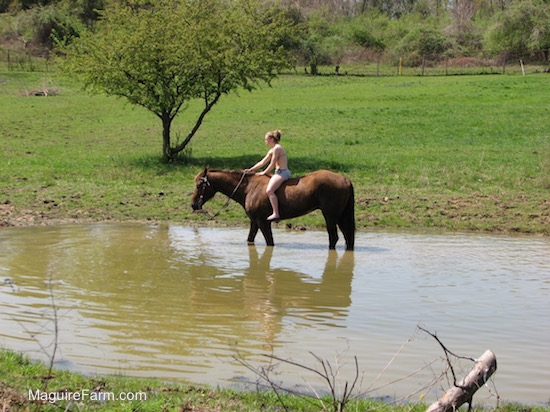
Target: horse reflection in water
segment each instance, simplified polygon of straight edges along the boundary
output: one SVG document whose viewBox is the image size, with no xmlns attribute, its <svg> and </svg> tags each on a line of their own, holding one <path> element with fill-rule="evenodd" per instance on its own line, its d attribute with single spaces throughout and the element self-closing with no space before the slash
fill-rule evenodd
<svg viewBox="0 0 550 412">
<path fill-rule="evenodd" d="M 327 259 L 320 278 L 314 278 L 304 273 L 272 265 L 273 248 L 266 247 L 263 254 L 259 254 L 256 246 L 250 245 L 249 250 L 250 268 L 246 270 L 242 279 L 243 293 L 246 297 L 247 313 L 251 314 L 261 326 L 264 342 L 270 346 L 276 341 L 280 334 L 284 324 L 283 319 L 289 316 L 303 320 L 303 324 L 313 327 L 321 325 L 332 327 L 345 327 L 345 323 L 351 304 L 352 282 L 354 270 L 354 253 L 346 251 L 339 259 L 337 251 L 332 250 L 328 251 Z M 295 323 L 302 323 L 299 319 Z"/>
<path fill-rule="evenodd" d="M 342 231 L 346 244 L 346 250 L 353 250 L 355 237 L 354 192 L 353 186 L 350 180 L 343 176 L 326 170 L 320 170 L 301 177 L 292 178 L 284 182 L 276 193 L 278 197 L 281 219 L 288 219 L 304 215 L 320 208 L 325 219 L 329 240 L 329 249 L 334 249 L 338 240 L 337 226 Z M 195 177 L 196 186 L 192 199 L 192 210 L 201 210 L 203 205 L 219 191 L 239 203 L 244 209 L 250 220 L 250 228 L 248 238 L 248 243 L 253 243 L 258 231 L 261 231 L 268 246 L 274 246 L 271 222 L 266 219 L 272 212 L 270 203 L 265 190 L 271 176 L 264 175 L 260 176 L 247 174 L 242 171 L 230 171 L 210 170 L 206 168 Z"/>
</svg>

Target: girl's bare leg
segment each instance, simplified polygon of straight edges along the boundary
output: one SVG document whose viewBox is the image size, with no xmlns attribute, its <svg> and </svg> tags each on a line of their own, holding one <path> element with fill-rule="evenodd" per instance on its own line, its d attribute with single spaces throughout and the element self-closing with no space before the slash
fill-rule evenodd
<svg viewBox="0 0 550 412">
<path fill-rule="evenodd" d="M 278 199 L 275 192 L 280 186 L 284 182 L 284 178 L 279 175 L 273 175 L 270 180 L 267 187 L 266 192 L 272 206 L 273 212 L 266 220 L 276 220 L 280 219 L 278 203 Z"/>
</svg>

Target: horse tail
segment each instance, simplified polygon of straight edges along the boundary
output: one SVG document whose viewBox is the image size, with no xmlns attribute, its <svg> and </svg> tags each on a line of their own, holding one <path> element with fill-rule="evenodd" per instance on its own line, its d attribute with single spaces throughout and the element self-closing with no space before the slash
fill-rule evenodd
<svg viewBox="0 0 550 412">
<path fill-rule="evenodd" d="M 355 202 L 354 189 L 353 185 L 350 180 L 349 185 L 349 194 L 347 202 L 345 206 L 342 214 L 338 222 L 338 225 L 344 236 L 346 243 L 346 250 L 353 250 L 354 246 L 356 226 L 355 221 Z"/>
</svg>

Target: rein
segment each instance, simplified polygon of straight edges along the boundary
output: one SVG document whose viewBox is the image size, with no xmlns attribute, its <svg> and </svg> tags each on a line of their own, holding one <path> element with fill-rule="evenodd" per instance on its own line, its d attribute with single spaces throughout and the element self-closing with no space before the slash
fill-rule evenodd
<svg viewBox="0 0 550 412">
<path fill-rule="evenodd" d="M 227 199 L 225 203 L 218 212 L 213 215 L 209 215 L 209 213 L 207 212 L 204 213 L 208 214 L 209 219 L 213 219 L 219 215 L 228 205 L 242 183 L 247 173 L 243 172 L 240 179 L 238 183 L 231 194 L 231 195 L 227 196 Z M 202 178 L 203 180 L 203 184 L 206 185 L 210 185 L 210 183 L 206 175 Z"/>
</svg>

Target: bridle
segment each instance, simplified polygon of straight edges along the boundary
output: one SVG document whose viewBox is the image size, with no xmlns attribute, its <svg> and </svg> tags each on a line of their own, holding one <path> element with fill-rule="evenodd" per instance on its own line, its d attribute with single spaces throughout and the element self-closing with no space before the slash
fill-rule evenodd
<svg viewBox="0 0 550 412">
<path fill-rule="evenodd" d="M 206 188 L 206 186 L 211 186 L 210 182 L 209 182 L 206 173 L 204 176 L 200 178 L 200 183 L 199 181 L 198 186 L 201 186 L 201 192 L 199 196 L 199 204 L 201 208 L 203 204 L 204 195 Z"/>
<path fill-rule="evenodd" d="M 209 215 L 209 219 L 213 219 L 219 215 L 228 205 L 242 183 L 247 173 L 243 172 L 240 179 L 238 183 L 232 192 L 227 198 L 225 203 L 218 212 L 213 215 Z M 205 191 L 207 186 L 212 186 L 208 179 L 207 174 L 206 174 L 200 178 L 199 184 L 201 187 L 201 192 L 199 196 L 199 204 L 202 208 L 204 196 Z M 205 210 L 203 213 L 209 214 Z"/>
</svg>

